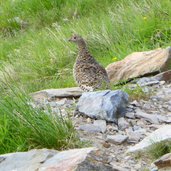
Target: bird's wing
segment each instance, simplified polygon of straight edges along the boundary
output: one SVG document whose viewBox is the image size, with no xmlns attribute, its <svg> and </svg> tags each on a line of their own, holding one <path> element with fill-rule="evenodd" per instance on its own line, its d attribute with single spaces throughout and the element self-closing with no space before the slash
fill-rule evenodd
<svg viewBox="0 0 171 171">
<path fill-rule="evenodd" d="M 94 85 L 99 84 L 99 81 L 102 80 L 103 82 L 103 79 L 106 83 L 108 81 L 108 77 L 105 69 L 98 64 L 94 64 L 88 63 L 85 65 L 85 63 L 81 63 L 83 64 L 80 64 L 80 68 L 81 72 L 79 73 L 83 73 L 79 76 L 82 77 L 81 82 L 81 84 L 87 83 L 88 81 L 89 85 Z"/>
</svg>

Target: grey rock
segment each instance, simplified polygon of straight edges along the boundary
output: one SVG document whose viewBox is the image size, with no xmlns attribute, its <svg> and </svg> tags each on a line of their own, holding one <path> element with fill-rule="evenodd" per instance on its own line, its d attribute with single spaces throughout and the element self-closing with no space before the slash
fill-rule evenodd
<svg viewBox="0 0 171 171">
<path fill-rule="evenodd" d="M 134 106 L 140 107 L 140 105 L 138 101 L 136 100 L 133 101 L 129 103 Z"/>
<path fill-rule="evenodd" d="M 124 130 L 129 127 L 129 123 L 124 119 L 126 118 L 120 117 L 122 118 L 118 118 L 118 127 L 120 130 Z"/>
<path fill-rule="evenodd" d="M 153 124 L 149 126 L 150 130 L 155 131 L 155 130 L 160 128 L 160 125 L 157 125 Z"/>
<path fill-rule="evenodd" d="M 127 151 L 129 153 L 143 152 L 144 151 L 148 149 L 155 143 L 159 143 L 165 141 L 171 141 L 171 125 L 167 125 L 163 126 L 160 126 L 162 127 L 156 130 L 146 137 L 139 143 L 134 146 L 129 148 Z"/>
<path fill-rule="evenodd" d="M 43 90 L 36 92 L 30 94 L 34 101 L 40 103 L 46 99 L 48 99 L 48 101 L 51 101 L 58 98 L 77 98 L 81 96 L 82 94 L 82 90 L 78 87 L 74 87 L 70 88 L 56 89 L 49 89 Z"/>
<path fill-rule="evenodd" d="M 139 109 L 137 108 L 135 115 L 137 118 L 142 118 L 149 122 L 153 124 L 159 124 L 159 119 L 158 121 L 157 115 L 153 114 L 149 114 L 145 113 Z"/>
<path fill-rule="evenodd" d="M 114 162 L 109 163 L 112 165 L 113 171 L 127 171 L 129 170 L 120 166 L 117 166 L 119 165 Z"/>
<path fill-rule="evenodd" d="M 171 123 L 171 118 L 170 118 L 166 116 L 161 115 L 157 115 L 157 117 L 160 123 Z"/>
<path fill-rule="evenodd" d="M 107 141 L 114 144 L 121 144 L 127 140 L 128 136 L 119 134 L 115 134 L 117 135 L 107 135 Z"/>
<path fill-rule="evenodd" d="M 134 112 L 134 111 L 136 107 L 132 105 L 128 105 L 126 109 L 126 112 Z"/>
<path fill-rule="evenodd" d="M 49 105 L 52 107 L 57 107 L 57 103 L 52 101 L 53 102 L 49 102 Z"/>
<path fill-rule="evenodd" d="M 135 131 L 133 131 L 142 135 L 146 135 L 147 130 L 143 128 Z"/>
<path fill-rule="evenodd" d="M 135 119 L 135 115 L 134 112 L 126 112 L 125 117 L 132 119 Z"/>
<path fill-rule="evenodd" d="M 66 99 L 68 98 L 63 98 L 60 100 L 56 101 L 56 103 L 58 106 L 62 106 L 66 104 L 71 104 L 68 102 L 70 101 Z"/>
<path fill-rule="evenodd" d="M 80 125 L 78 129 L 81 130 L 92 133 L 96 133 L 101 132 L 101 128 L 92 124 L 83 124 L 85 125 Z"/>
<path fill-rule="evenodd" d="M 135 125 L 134 124 L 133 129 L 134 131 L 142 129 L 141 126 Z"/>
<path fill-rule="evenodd" d="M 25 171 L 23 170 L 31 171 L 40 170 L 38 171 L 52 170 L 56 171 L 69 170 L 73 170 L 73 168 L 77 171 L 85 170 L 106 171 L 112 171 L 112 167 L 101 162 L 102 160 L 102 156 L 97 155 L 97 149 L 95 148 L 83 148 L 81 149 L 75 149 L 59 152 L 55 150 L 41 149 L 32 150 L 27 152 L 21 152 L 5 154 L 0 156 L 0 158 L 3 158 L 0 163 L 0 170 L 3 171 L 10 171 L 14 170 L 19 171 Z"/>
<path fill-rule="evenodd" d="M 152 109 L 151 108 L 151 104 L 147 103 L 146 102 L 143 106 L 143 109 L 148 110 Z"/>
<path fill-rule="evenodd" d="M 171 112 L 171 106 L 168 106 L 168 111 Z"/>
<path fill-rule="evenodd" d="M 129 137 L 127 141 L 130 143 L 135 143 L 139 142 L 140 138 L 141 140 L 141 135 L 136 133 L 133 133 L 129 135 Z"/>
<path fill-rule="evenodd" d="M 163 87 L 165 88 L 159 89 L 159 92 L 158 90 L 155 96 L 156 98 L 156 95 L 158 99 L 159 99 L 163 102 L 168 102 L 171 98 L 171 88 L 170 87 L 166 88 L 168 87 Z"/>
<path fill-rule="evenodd" d="M 144 137 L 143 135 L 144 135 L 143 131 L 138 131 L 140 130 L 136 131 L 129 131 L 128 133 L 128 137 L 129 137 L 127 141 L 131 143 L 136 143 L 140 141 L 140 139 Z"/>
<path fill-rule="evenodd" d="M 104 120 L 95 120 L 94 123 L 95 126 L 99 127 L 101 131 L 99 131 L 103 133 L 106 132 L 107 127 L 106 126 L 106 121 Z"/>
<path fill-rule="evenodd" d="M 77 110 L 81 113 L 86 115 L 92 118 L 101 119 L 112 122 L 116 122 L 118 116 L 124 116 L 126 109 L 126 108 L 128 101 L 128 94 L 120 90 L 113 91 L 107 90 L 106 91 L 102 91 L 92 92 L 83 93 L 79 100 L 77 104 Z"/>
<path fill-rule="evenodd" d="M 163 106 L 162 107 L 166 109 L 168 108 L 168 105 L 167 104 L 163 104 Z"/>
<path fill-rule="evenodd" d="M 147 126 L 146 125 L 147 121 L 141 118 L 142 119 L 138 119 L 136 122 L 135 121 L 133 125 L 137 125 L 143 128 Z"/>
<path fill-rule="evenodd" d="M 156 79 L 152 77 L 142 77 L 144 78 L 140 78 L 137 82 L 138 85 L 142 87 L 145 86 L 150 86 L 155 84 L 159 84 L 159 80 Z"/>
</svg>

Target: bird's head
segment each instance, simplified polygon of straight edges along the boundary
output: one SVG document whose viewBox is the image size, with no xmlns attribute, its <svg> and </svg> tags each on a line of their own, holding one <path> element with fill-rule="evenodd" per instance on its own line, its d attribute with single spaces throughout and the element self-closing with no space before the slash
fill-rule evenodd
<svg viewBox="0 0 171 171">
<path fill-rule="evenodd" d="M 71 42 L 77 43 L 78 44 L 84 42 L 83 38 L 80 36 L 76 34 L 75 34 L 68 40 Z"/>
</svg>

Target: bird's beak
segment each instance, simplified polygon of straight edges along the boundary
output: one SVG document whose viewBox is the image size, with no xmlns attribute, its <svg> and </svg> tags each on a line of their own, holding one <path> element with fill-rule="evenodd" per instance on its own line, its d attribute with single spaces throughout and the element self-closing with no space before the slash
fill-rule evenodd
<svg viewBox="0 0 171 171">
<path fill-rule="evenodd" d="M 68 39 L 69 42 L 73 41 L 70 39 L 72 38 Z"/>
</svg>

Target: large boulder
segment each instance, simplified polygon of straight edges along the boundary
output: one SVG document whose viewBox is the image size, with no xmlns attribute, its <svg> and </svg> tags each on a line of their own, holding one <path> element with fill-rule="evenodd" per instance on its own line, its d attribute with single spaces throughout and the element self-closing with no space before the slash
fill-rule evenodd
<svg viewBox="0 0 171 171">
<path fill-rule="evenodd" d="M 147 75 L 154 73 L 168 70 L 171 65 L 171 48 L 169 47 L 165 49 L 161 49 L 161 48 L 155 50 L 142 52 L 135 52 L 129 55 L 122 60 L 108 65 L 106 68 L 109 78 L 112 83 L 117 83 L 118 81 L 125 80 L 123 81 L 127 80 L 143 76 L 149 74 Z"/>
<path fill-rule="evenodd" d="M 64 171 L 79 171 L 84 170 L 105 171 L 113 171 L 112 167 L 102 162 L 102 160 L 97 149 L 93 148 L 84 148 L 82 149 L 74 149 L 66 151 L 59 152 L 55 150 L 41 149 L 37 149 L 26 152 L 9 153 L 9 154 L 0 155 L 0 170 L 3 171 L 10 171 L 14 170 L 19 171 L 23 171 L 27 170 L 34 171 Z"/>
<path fill-rule="evenodd" d="M 83 93 L 79 100 L 77 104 L 77 111 L 92 118 L 99 119 L 101 119 L 112 122 L 117 122 L 117 118 L 120 117 L 124 116 L 126 107 L 128 102 L 128 94 L 120 90 L 113 91 L 109 90 L 107 90 L 103 91 L 91 92 Z"/>
</svg>

